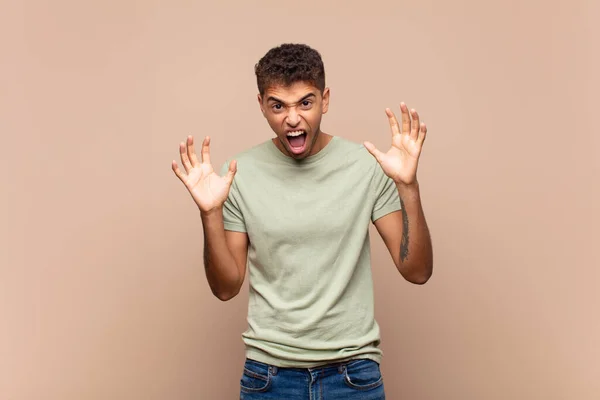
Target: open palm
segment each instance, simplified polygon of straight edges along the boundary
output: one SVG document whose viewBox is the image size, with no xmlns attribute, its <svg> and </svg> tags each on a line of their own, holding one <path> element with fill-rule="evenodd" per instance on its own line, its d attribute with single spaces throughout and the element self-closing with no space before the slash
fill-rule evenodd
<svg viewBox="0 0 600 400">
<path fill-rule="evenodd" d="M 192 196 L 194 200 L 202 212 L 207 212 L 215 210 L 222 206 L 228 195 L 236 170 L 236 161 L 230 163 L 228 173 L 223 177 L 219 176 L 214 170 L 210 160 L 210 138 L 206 137 L 203 142 L 201 156 L 203 160 L 199 161 L 194 148 L 193 136 L 188 136 L 186 143 L 180 143 L 180 153 L 181 161 L 185 169 L 185 174 L 180 170 L 175 159 L 172 163 L 172 168 L 176 175 L 184 184 Z"/>
<path fill-rule="evenodd" d="M 425 124 L 420 122 L 417 112 L 414 110 L 409 111 L 405 104 L 401 102 L 402 122 L 402 126 L 401 130 L 394 113 L 390 109 L 386 109 L 386 113 L 388 117 L 391 129 L 392 137 L 392 143 L 390 149 L 385 153 L 380 151 L 371 143 L 367 141 L 363 143 L 367 149 L 377 160 L 386 174 L 397 183 L 408 184 L 413 184 L 416 180 L 416 175 L 418 163 L 422 148 L 426 135 L 427 129 Z"/>
</svg>

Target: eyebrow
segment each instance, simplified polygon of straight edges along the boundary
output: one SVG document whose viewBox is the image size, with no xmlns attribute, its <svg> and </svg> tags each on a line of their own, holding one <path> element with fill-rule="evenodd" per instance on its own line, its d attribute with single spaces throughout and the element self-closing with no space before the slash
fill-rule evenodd
<svg viewBox="0 0 600 400">
<path fill-rule="evenodd" d="M 267 102 L 273 101 L 274 102 L 285 103 L 285 102 L 273 96 L 269 96 L 267 100 Z M 301 102 L 311 97 L 316 97 L 314 93 L 310 93 L 304 96 L 299 100 L 296 103 Z"/>
</svg>

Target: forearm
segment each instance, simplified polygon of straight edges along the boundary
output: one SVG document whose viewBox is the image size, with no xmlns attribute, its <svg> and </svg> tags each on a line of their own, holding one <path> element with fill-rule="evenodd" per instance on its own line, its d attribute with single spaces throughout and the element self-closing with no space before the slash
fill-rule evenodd
<svg viewBox="0 0 600 400">
<path fill-rule="evenodd" d="M 419 186 L 417 182 L 411 185 L 397 184 L 402 210 L 403 219 L 401 240 L 397 267 L 400 273 L 408 280 L 413 283 L 422 284 L 426 282 L 432 274 L 433 268 L 433 258 L 432 245 L 429 230 L 425 218 L 421 202 Z"/>
<path fill-rule="evenodd" d="M 241 278 L 240 271 L 231 252 L 228 248 L 225 233 L 222 210 L 223 209 L 219 209 L 207 214 L 201 212 L 204 236 L 204 263 L 206 276 L 210 287 L 214 295 L 222 300 L 228 300 L 237 294 L 241 286 Z"/>
</svg>

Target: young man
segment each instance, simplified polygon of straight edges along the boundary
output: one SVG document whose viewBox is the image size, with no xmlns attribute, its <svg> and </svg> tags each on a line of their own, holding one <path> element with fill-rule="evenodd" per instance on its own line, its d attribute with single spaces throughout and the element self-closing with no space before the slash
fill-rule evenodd
<svg viewBox="0 0 600 400">
<path fill-rule="evenodd" d="M 246 348 L 246 360 L 241 379 L 241 399 L 367 399 L 385 399 L 382 376 L 379 367 L 381 359 L 379 327 L 374 318 L 374 302 L 368 226 L 372 221 L 387 247 L 398 270 L 407 281 L 423 285 L 432 275 L 432 246 L 421 203 L 416 171 L 427 129 L 416 112 L 401 104 L 402 122 L 400 126 L 392 110 L 386 109 L 391 128 L 392 146 L 385 154 L 368 142 L 361 145 L 320 131 L 321 118 L 328 110 L 330 90 L 325 85 L 325 73 L 320 53 L 306 45 L 285 44 L 268 51 L 255 67 L 260 109 L 276 137 L 241 153 L 224 165 L 219 176 L 212 168 L 209 151 L 210 140 L 207 136 L 202 144 L 201 161 L 196 155 L 192 136 L 179 146 L 185 174 L 173 160 L 172 168 L 199 206 L 204 232 L 204 263 L 207 278 L 213 294 L 223 301 L 233 298 L 240 291 L 248 265 L 250 286 L 247 331 L 242 335 Z"/>
</svg>

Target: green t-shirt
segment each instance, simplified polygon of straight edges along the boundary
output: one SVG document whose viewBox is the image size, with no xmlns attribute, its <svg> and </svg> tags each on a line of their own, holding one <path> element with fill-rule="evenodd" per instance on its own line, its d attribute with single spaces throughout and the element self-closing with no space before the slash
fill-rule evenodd
<svg viewBox="0 0 600 400">
<path fill-rule="evenodd" d="M 370 259 L 369 223 L 401 208 L 398 193 L 393 181 L 385 175 L 376 160 L 362 145 L 335 136 L 320 152 L 301 161 L 297 161 L 285 155 L 269 140 L 237 155 L 238 170 L 223 208 L 225 230 L 247 232 L 249 239 L 248 263 L 249 285 L 248 328 L 242 335 L 248 358 L 282 367 L 312 367 L 331 362 L 343 361 L 361 357 L 381 361 L 379 326 L 374 317 L 374 298 Z M 228 170 L 228 160 L 221 170 L 221 176 Z"/>
</svg>

